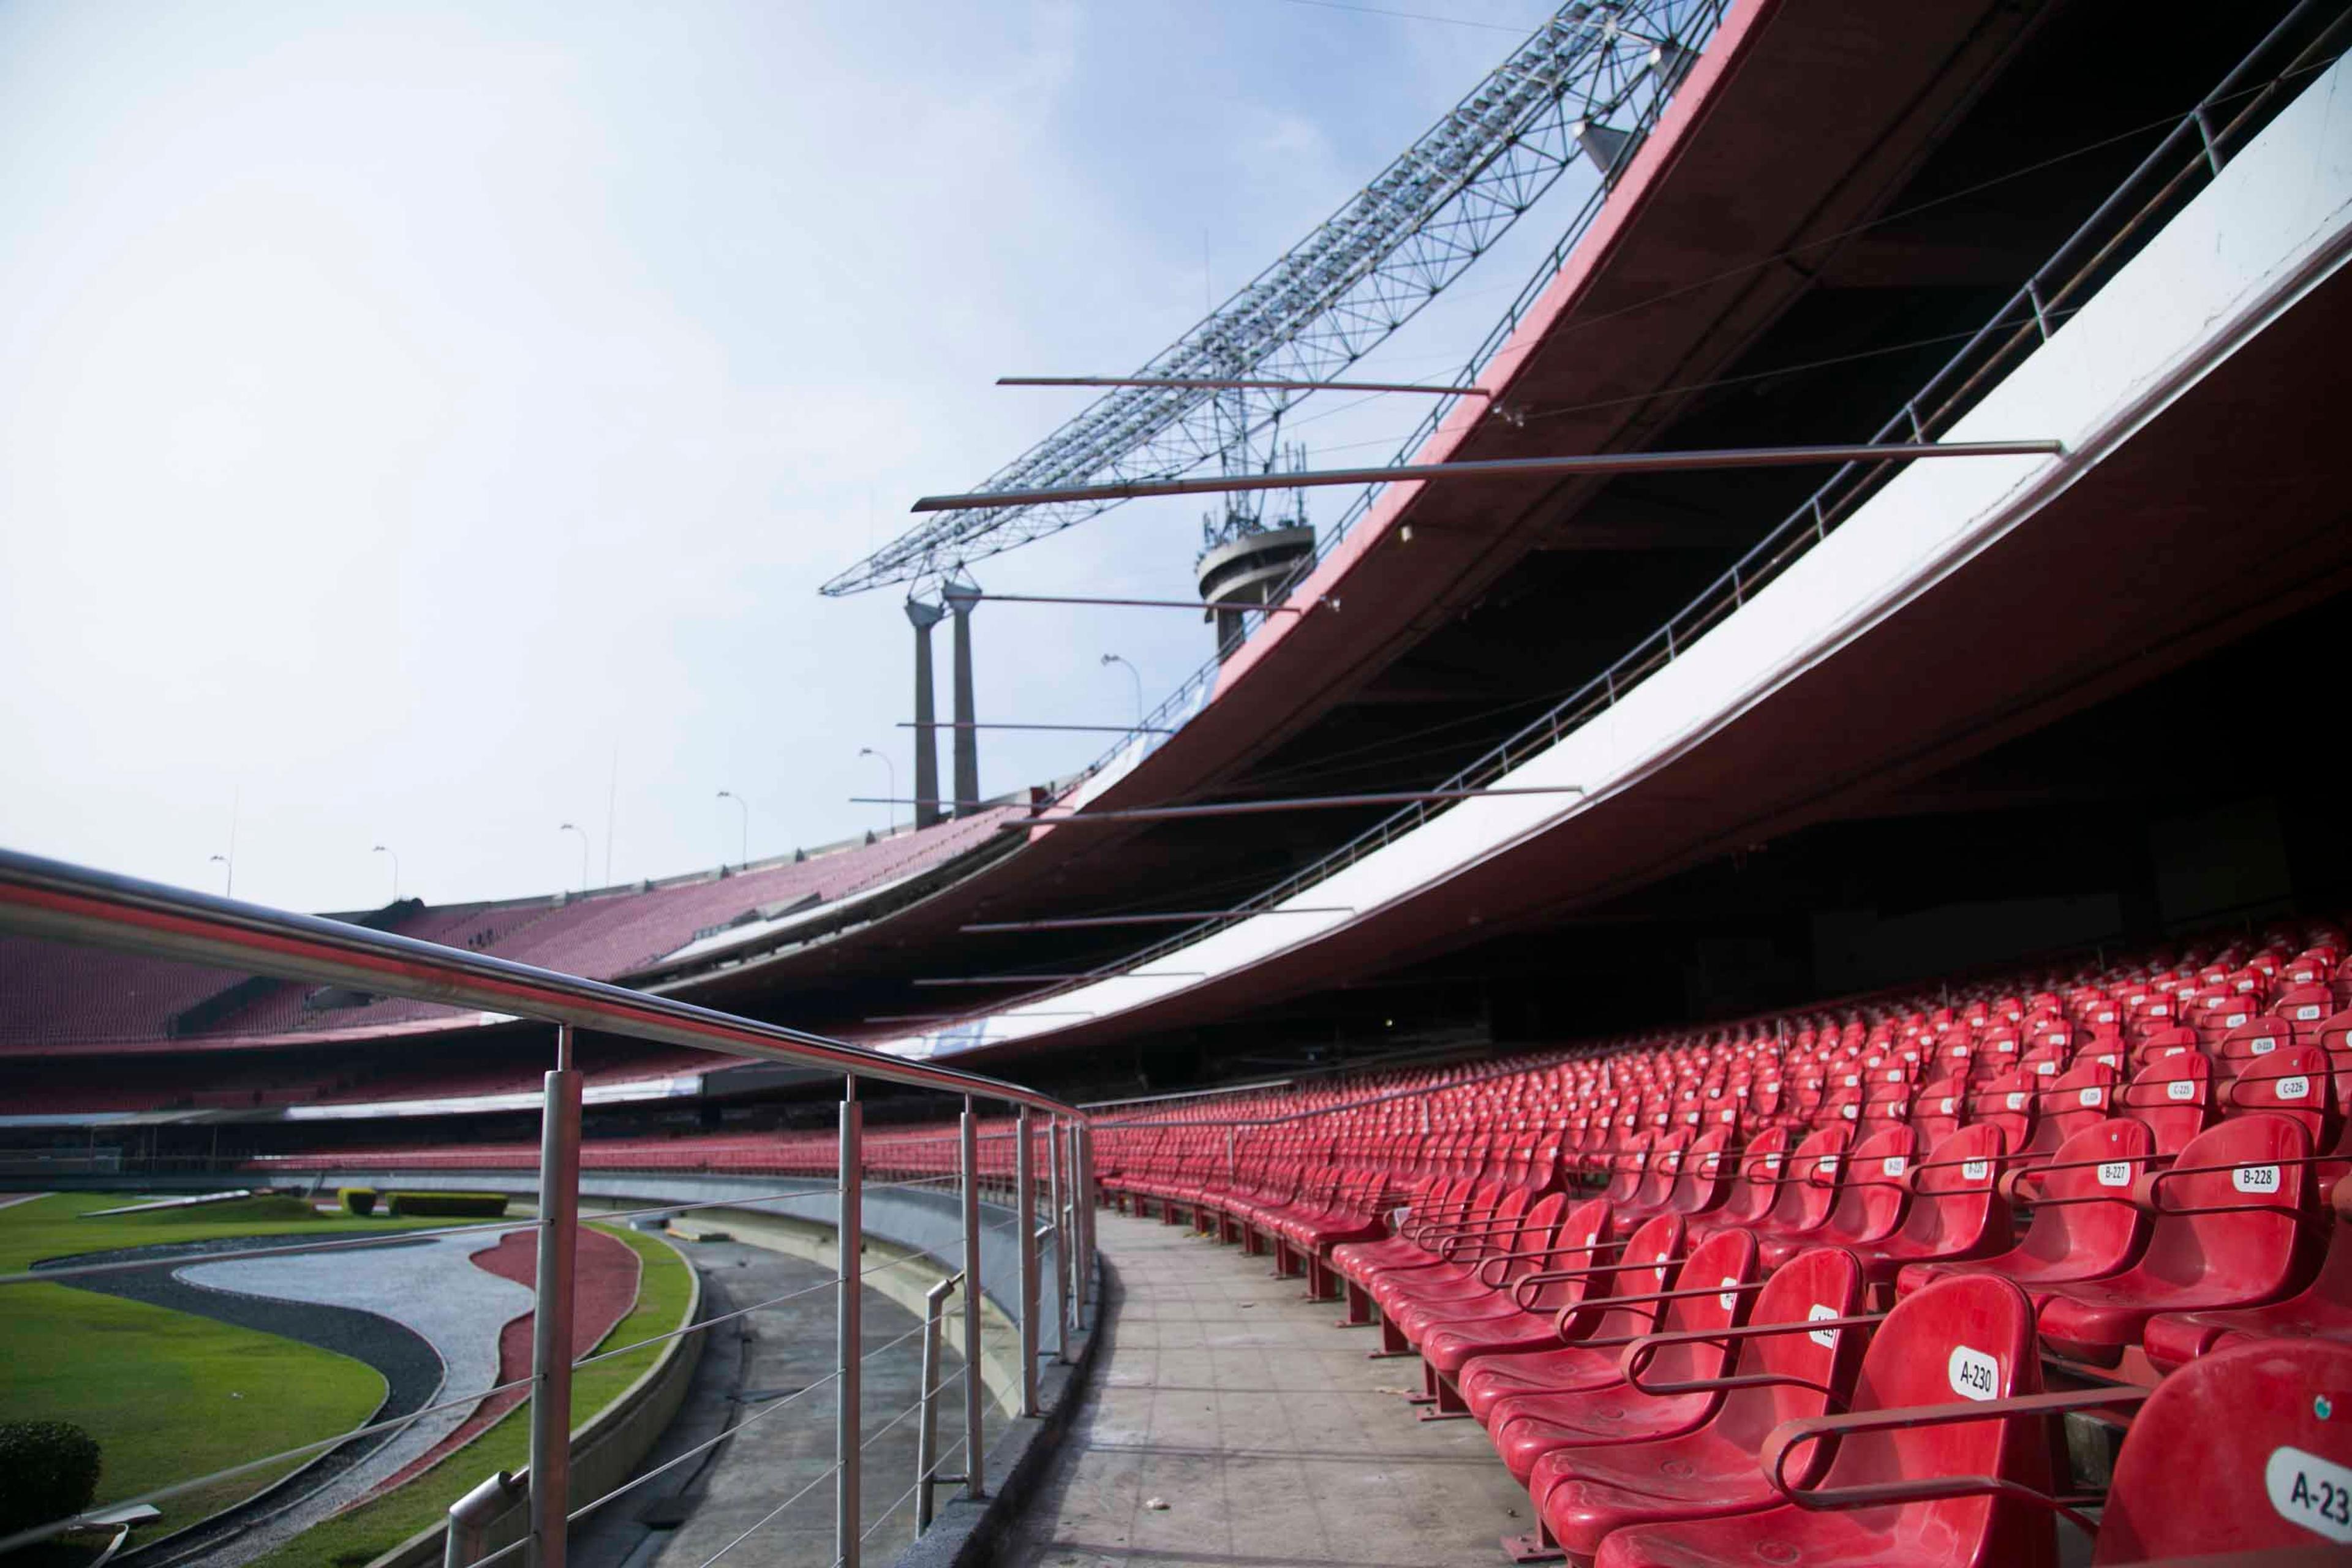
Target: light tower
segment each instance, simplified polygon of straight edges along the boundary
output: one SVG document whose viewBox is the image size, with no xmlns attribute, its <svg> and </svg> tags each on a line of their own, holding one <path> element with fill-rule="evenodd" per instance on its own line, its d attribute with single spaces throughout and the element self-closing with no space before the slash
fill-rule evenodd
<svg viewBox="0 0 2352 1568">
<path fill-rule="evenodd" d="M 948 612 L 940 605 L 909 596 L 904 609 L 914 632 L 915 652 L 914 729 L 915 743 L 914 826 L 918 831 L 936 824 L 944 816 L 936 802 L 940 799 L 935 732 L 934 681 L 930 632 Z M 963 623 L 960 616 L 958 647 L 961 658 L 966 640 L 961 630 Z M 960 729 L 957 732 L 960 739 L 968 732 Z"/>
<path fill-rule="evenodd" d="M 954 722 L 952 815 L 961 817 L 973 813 L 980 796 L 977 759 L 971 625 L 971 614 L 982 597 L 981 590 L 959 566 L 942 584 L 941 595 L 954 619 L 953 642 Z"/>
</svg>

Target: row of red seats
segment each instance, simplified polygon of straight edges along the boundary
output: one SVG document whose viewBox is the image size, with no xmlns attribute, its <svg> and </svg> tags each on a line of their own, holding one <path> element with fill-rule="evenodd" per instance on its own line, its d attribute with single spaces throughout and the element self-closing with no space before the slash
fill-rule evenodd
<svg viewBox="0 0 2352 1568">
<path fill-rule="evenodd" d="M 2306 1289 L 2282 1301 L 2313 1206 L 2303 1129 L 2284 1118 L 2252 1113 L 2210 1129 L 2158 1170 L 2145 1127 L 2116 1118 L 2078 1135 L 2030 1184 L 1999 1176 L 2003 1138 L 1990 1124 L 1958 1131 L 1922 1163 L 1900 1153 L 1910 1130 L 1891 1128 L 1839 1159 L 1847 1129 L 1825 1126 L 1801 1144 L 1774 1200 L 1761 1205 L 1724 1181 L 1719 1204 L 1684 1211 L 1690 1184 L 1629 1171 L 1592 1197 L 1475 1176 L 1427 1182 L 1391 1229 L 1377 1211 L 1392 1194 L 1376 1172 L 1341 1177 L 1324 1193 L 1162 1196 L 1157 1205 L 1275 1248 L 1283 1272 L 1306 1267 L 1321 1295 L 1343 1280 L 1355 1320 L 1377 1310 L 1387 1352 L 1420 1354 L 1432 1414 L 1476 1417 L 1532 1497 L 1549 1539 L 1517 1544 L 1612 1563 L 1749 1562 L 1757 1541 L 1783 1540 L 1804 1562 L 2032 1563 L 2053 1562 L 2051 1465 L 2046 1417 L 2063 1409 L 2121 1411 L 2148 1397 L 2147 1385 L 2081 1379 L 2083 1363 L 2112 1363 L 2144 1330 L 2152 1361 L 2177 1369 L 2130 1429 L 2099 1535 L 2098 1563 L 2328 1539 L 2326 1514 L 2268 1506 L 2265 1478 L 2285 1462 L 2315 1487 L 2352 1479 L 2352 1435 L 2326 1424 L 2331 1395 L 2352 1393 L 2352 1180 L 2338 1184 L 2325 1269 Z M 2165 1509 L 2178 1429 L 2221 1412 L 2265 1429 L 2207 1481 L 2254 1511 Z M 2041 1393 L 2045 1358 L 2083 1386 Z M 2039 1212 L 2019 1245 L 2005 1199 Z"/>
<path fill-rule="evenodd" d="M 2352 1435 L 2333 1418 L 2352 1389 L 2352 1146 L 2339 932 L 2303 941 L 1970 998 L 1647 1040 L 1400 1096 L 1367 1096 L 1274 1125 L 1223 1125 L 1200 1113 L 1097 1130 L 1100 1179 L 1114 1201 L 1217 1232 L 1381 1329 L 1383 1352 L 1422 1358 L 1424 1418 L 1479 1420 L 1543 1521 L 1518 1552 L 1609 1563 L 2051 1563 L 2055 1517 L 2097 1531 L 2095 1562 L 2121 1563 L 2214 1552 L 2352 1544 Z M 2134 1410 L 2105 1502 L 2065 1494 L 2056 1415 L 2078 1411 L 2118 1426 Z"/>
</svg>

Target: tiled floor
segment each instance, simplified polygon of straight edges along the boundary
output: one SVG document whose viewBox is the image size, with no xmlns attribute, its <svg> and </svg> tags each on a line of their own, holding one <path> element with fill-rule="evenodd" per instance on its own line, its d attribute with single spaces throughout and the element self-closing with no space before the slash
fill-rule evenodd
<svg viewBox="0 0 2352 1568">
<path fill-rule="evenodd" d="M 1467 1420 L 1422 1424 L 1398 1392 L 1419 1384 L 1417 1360 L 1367 1360 L 1376 1331 L 1336 1329 L 1337 1306 L 1305 1303 L 1300 1281 L 1273 1279 L 1268 1264 L 1171 1226 L 1103 1214 L 1097 1237 L 1124 1292 L 1091 1389 L 1045 1487 L 1017 1525 L 1002 1561 L 1024 1568 L 1094 1568 L 1094 1564 L 1464 1565 L 1494 1568 L 1504 1562 L 1496 1538 L 1530 1529 L 1528 1500 L 1497 1460 L 1480 1426 Z"/>
</svg>

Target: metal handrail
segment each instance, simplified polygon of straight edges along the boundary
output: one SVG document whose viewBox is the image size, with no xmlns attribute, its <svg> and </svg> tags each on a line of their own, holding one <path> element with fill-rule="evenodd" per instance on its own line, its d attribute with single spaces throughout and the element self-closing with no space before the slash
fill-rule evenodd
<svg viewBox="0 0 2352 1568">
<path fill-rule="evenodd" d="M 833 1038 L 469 951 L 450 948 L 322 917 L 299 914 L 0 849 L 0 931 L 585 1028 L 751 1058 L 825 1069 L 906 1086 L 1010 1102 L 1055 1115 L 1077 1118 L 1076 1109 L 1014 1083 L 887 1055 Z"/>
<path fill-rule="evenodd" d="M 836 1185 L 838 1262 L 835 1279 L 816 1288 L 835 1293 L 835 1368 L 809 1387 L 835 1383 L 835 1464 L 769 1512 L 771 1520 L 829 1478 L 835 1484 L 835 1564 L 856 1568 L 867 1531 L 860 1531 L 861 1367 L 917 1331 L 870 1349 L 863 1342 L 864 1276 L 908 1259 L 864 1268 L 864 1108 L 857 1081 L 865 1078 L 961 1096 L 957 1172 L 961 1191 L 966 1496 L 986 1495 L 981 1401 L 979 1305 L 982 1291 L 976 1100 L 1011 1101 L 1019 1120 L 1014 1196 L 1020 1331 L 1028 1350 L 1021 1409 L 1035 1415 L 1040 1243 L 1054 1240 L 1060 1305 L 1056 1351 L 1066 1355 L 1069 1323 L 1083 1310 L 1093 1259 L 1091 1145 L 1079 1110 L 1014 1083 L 877 1053 L 823 1037 L 471 952 L 0 850 L 0 932 L 67 942 L 554 1024 L 553 1069 L 546 1072 L 538 1170 L 537 1265 L 531 1376 L 506 1386 L 530 1389 L 530 1463 L 527 1471 L 490 1478 L 449 1511 L 446 1563 L 491 1563 L 520 1551 L 533 1568 L 564 1568 L 568 1525 L 667 1466 L 573 1508 L 571 1473 L 572 1348 L 583 1075 L 574 1060 L 579 1028 L 842 1073 Z M 1056 1222 L 1041 1232 L 1031 1225 L 1037 1192 L 1033 1114 L 1045 1113 L 1045 1187 Z M 0 1537 L 0 1552 L 94 1523 L 104 1515 L 75 1515 Z M 528 1531 L 514 1544 L 481 1556 L 493 1519 L 521 1503 Z M 138 1504 L 277 1462 L 279 1455 L 162 1489 Z M 712 1318 L 586 1358 L 593 1361 L 709 1329 Z M 0 1285 L 150 1264 L 139 1262 L 0 1276 Z M 374 1245 L 419 1232 L 322 1242 L 302 1250 Z M 351 1440 L 349 1432 L 310 1446 L 322 1450 Z M 446 1227 L 448 1231 L 525 1227 L 503 1224 Z M 734 1194 L 716 1205 L 763 1201 Z M 660 1213 L 713 1205 L 658 1205 Z"/>
</svg>

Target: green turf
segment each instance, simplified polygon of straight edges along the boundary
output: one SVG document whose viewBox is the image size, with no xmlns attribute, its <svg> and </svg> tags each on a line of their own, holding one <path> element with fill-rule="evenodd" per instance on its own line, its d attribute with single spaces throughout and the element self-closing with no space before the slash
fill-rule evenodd
<svg viewBox="0 0 2352 1568">
<path fill-rule="evenodd" d="M 383 1377 L 364 1363 L 291 1341 L 160 1308 L 57 1285 L 0 1286 L 0 1408 L 15 1418 L 68 1420 L 89 1431 L 101 1446 L 104 1464 L 97 1500 L 101 1504 L 347 1430 L 373 1415 L 385 1394 Z M 406 1230 L 412 1224 L 313 1218 L 301 1200 L 264 1197 L 131 1215 L 92 1217 L 89 1211 L 138 1200 L 128 1194 L 56 1194 L 0 1209 L 0 1272 L 18 1272 L 37 1259 L 122 1247 L 231 1236 Z M 164 1520 L 143 1538 L 191 1523 L 265 1487 L 302 1461 L 297 1460 L 162 1502 Z"/>
<path fill-rule="evenodd" d="M 495 1471 L 522 1468 L 529 1457 L 528 1402 L 509 1412 L 498 1423 L 400 1489 L 320 1524 L 257 1562 L 249 1568 L 356 1568 L 445 1517 L 449 1504 Z M 642 1268 L 637 1302 L 598 1347 L 626 1344 L 681 1327 L 691 1294 L 691 1273 L 677 1254 L 661 1239 L 614 1226 L 602 1226 L 638 1253 Z M 583 1369 L 574 1376 L 573 1421 L 575 1431 L 598 1414 L 653 1363 L 666 1346 L 656 1343 Z"/>
</svg>

